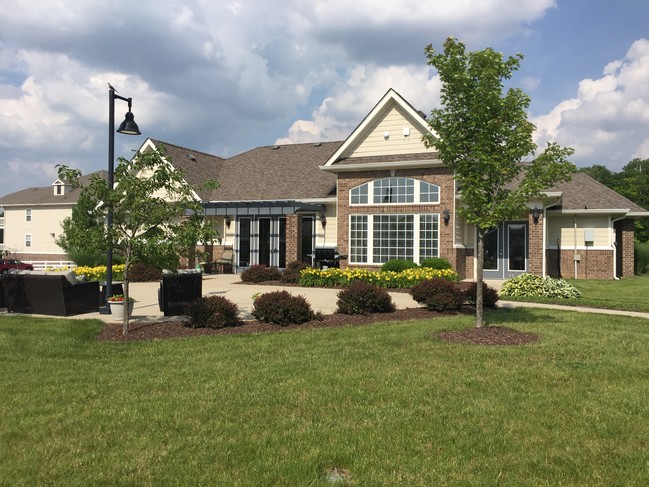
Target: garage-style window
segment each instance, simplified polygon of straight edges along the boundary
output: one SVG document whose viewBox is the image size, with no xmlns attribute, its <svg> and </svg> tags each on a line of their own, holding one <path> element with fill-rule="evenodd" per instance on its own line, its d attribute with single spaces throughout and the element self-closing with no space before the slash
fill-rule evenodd
<svg viewBox="0 0 649 487">
<path fill-rule="evenodd" d="M 424 203 L 431 204 L 439 204 L 439 186 L 422 181 L 410 178 L 402 178 L 394 177 L 375 180 L 355 187 L 350 190 L 350 205 L 358 205 L 413 204 Z"/>
</svg>

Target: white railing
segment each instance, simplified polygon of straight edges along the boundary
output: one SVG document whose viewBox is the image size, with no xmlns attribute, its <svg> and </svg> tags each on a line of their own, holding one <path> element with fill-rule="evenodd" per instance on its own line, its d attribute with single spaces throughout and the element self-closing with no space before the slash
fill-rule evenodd
<svg viewBox="0 0 649 487">
<path fill-rule="evenodd" d="M 33 265 L 34 269 L 38 271 L 43 271 L 48 268 L 69 268 L 73 269 L 77 267 L 76 263 L 72 261 L 22 261 Z"/>
</svg>

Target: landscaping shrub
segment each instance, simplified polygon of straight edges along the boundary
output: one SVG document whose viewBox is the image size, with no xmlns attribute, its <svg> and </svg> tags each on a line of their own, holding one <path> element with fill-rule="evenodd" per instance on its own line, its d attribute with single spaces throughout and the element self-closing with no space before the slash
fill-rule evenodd
<svg viewBox="0 0 649 487">
<path fill-rule="evenodd" d="M 420 267 L 424 268 L 439 269 L 437 270 L 446 269 L 451 269 L 453 268 L 451 264 L 447 259 L 443 258 L 425 258 L 420 262 Z"/>
<path fill-rule="evenodd" d="M 338 292 L 337 309 L 337 313 L 352 314 L 361 314 L 377 312 L 392 312 L 396 309 L 388 292 L 373 285 L 362 282 L 354 282 L 344 289 Z"/>
<path fill-rule="evenodd" d="M 306 322 L 316 317 L 312 310 L 311 306 L 303 296 L 294 296 L 286 291 L 275 291 L 262 294 L 254 300 L 253 305 L 252 314 L 257 320 L 284 326 L 293 323 L 298 324 Z"/>
<path fill-rule="evenodd" d="M 465 295 L 457 284 L 446 279 L 440 278 L 435 278 L 422 281 L 411 288 L 411 294 L 414 300 L 421 304 L 424 304 L 429 310 L 442 312 L 460 309 L 465 299 Z"/>
<path fill-rule="evenodd" d="M 530 274 L 522 274 L 505 282 L 502 287 L 500 293 L 501 297 L 505 296 L 518 297 L 543 297 L 573 299 L 578 298 L 582 295 L 576 288 L 562 279 L 555 279 L 548 277 L 544 278 Z"/>
<path fill-rule="evenodd" d="M 298 283 L 300 278 L 300 274 L 302 270 L 307 268 L 308 265 L 299 261 L 295 261 L 288 263 L 285 269 L 282 273 L 281 278 L 281 282 L 286 283 Z"/>
<path fill-rule="evenodd" d="M 634 249 L 634 257 L 635 267 L 634 271 L 636 275 L 644 274 L 644 273 L 649 271 L 649 242 L 635 242 Z"/>
<path fill-rule="evenodd" d="M 238 317 L 238 306 L 233 302 L 222 296 L 206 296 L 195 299 L 188 307 L 187 312 L 190 319 L 187 325 L 192 328 L 220 328 L 236 326 L 241 323 Z"/>
<path fill-rule="evenodd" d="M 264 265 L 254 265 L 241 273 L 241 280 L 244 282 L 250 282 L 257 283 L 261 282 L 268 281 L 280 280 L 281 276 L 281 272 L 277 268 L 273 267 L 268 267 Z"/>
<path fill-rule="evenodd" d="M 388 272 L 386 271 L 397 272 L 401 272 L 407 269 L 410 269 L 418 267 L 416 263 L 410 260 L 394 259 L 396 260 L 390 260 L 384 263 L 381 268 L 381 271 Z"/>
<path fill-rule="evenodd" d="M 492 308 L 496 307 L 496 304 L 500 297 L 497 290 L 483 282 L 483 305 L 486 307 Z M 477 282 L 470 282 L 466 287 L 464 291 L 465 297 L 465 301 L 470 304 L 475 305 L 477 296 Z"/>
<path fill-rule="evenodd" d="M 135 263 L 130 266 L 129 271 L 129 282 L 152 282 L 159 281 L 162 277 L 162 270 L 155 266 L 147 264 L 141 263 Z"/>
</svg>

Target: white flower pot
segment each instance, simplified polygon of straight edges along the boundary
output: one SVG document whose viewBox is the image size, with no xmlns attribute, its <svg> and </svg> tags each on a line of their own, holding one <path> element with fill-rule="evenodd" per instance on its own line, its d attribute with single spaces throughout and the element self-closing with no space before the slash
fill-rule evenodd
<svg viewBox="0 0 649 487">
<path fill-rule="evenodd" d="M 109 301 L 108 303 L 110 307 L 111 314 L 114 320 L 119 321 L 123 321 L 124 317 L 124 302 L 119 302 Z M 134 303 L 133 301 L 129 301 L 128 314 L 129 318 L 131 317 L 133 309 Z"/>
</svg>

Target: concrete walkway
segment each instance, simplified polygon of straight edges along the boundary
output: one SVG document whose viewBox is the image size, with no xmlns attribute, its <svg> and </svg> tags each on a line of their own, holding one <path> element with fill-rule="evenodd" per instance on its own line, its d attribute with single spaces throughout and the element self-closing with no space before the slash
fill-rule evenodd
<svg viewBox="0 0 649 487">
<path fill-rule="evenodd" d="M 238 274 L 222 274 L 218 275 L 204 275 L 202 285 L 203 295 L 221 295 L 236 303 L 239 307 L 241 319 L 252 319 L 251 311 L 254 297 L 258 293 L 265 293 L 277 290 L 286 290 L 291 293 L 304 296 L 311 305 L 314 311 L 328 314 L 335 313 L 338 289 L 243 284 Z M 184 317 L 169 317 L 165 318 L 159 308 L 158 301 L 159 282 L 130 283 L 130 294 L 135 300 L 132 321 L 158 321 L 162 319 L 184 319 Z M 503 301 L 499 301 L 499 306 L 504 308 L 523 307 L 554 309 L 590 313 L 598 313 L 638 317 L 649 319 L 649 313 L 622 311 L 569 306 L 547 305 L 541 304 Z M 409 293 L 403 292 L 390 292 L 397 309 L 420 307 L 418 303 L 413 300 Z M 112 315 L 103 315 L 96 312 L 72 316 L 67 318 L 80 319 L 96 318 L 107 322 L 114 322 Z M 503 281 L 486 281 L 489 285 L 499 290 Z"/>
</svg>

